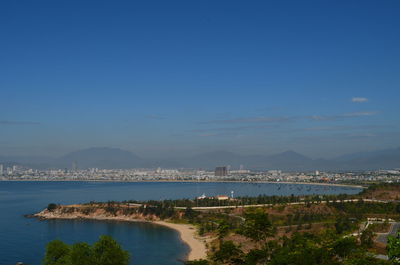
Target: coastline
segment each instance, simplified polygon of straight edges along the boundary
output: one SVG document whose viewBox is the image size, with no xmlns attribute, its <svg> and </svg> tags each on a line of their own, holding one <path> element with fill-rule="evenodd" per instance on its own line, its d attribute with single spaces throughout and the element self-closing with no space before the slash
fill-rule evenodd
<svg viewBox="0 0 400 265">
<path fill-rule="evenodd" d="M 179 234 L 181 240 L 189 246 L 189 252 L 187 256 L 187 260 L 192 261 L 192 260 L 207 259 L 207 253 L 206 242 L 207 238 L 205 237 L 200 238 L 197 234 L 196 229 L 193 225 L 185 224 L 181 224 L 171 223 L 163 221 L 154 221 L 150 223 L 152 223 L 168 227 L 168 228 L 176 230 Z"/>
<path fill-rule="evenodd" d="M 307 185 L 329 186 L 346 187 L 365 189 L 368 187 L 367 186 L 352 184 L 329 183 L 313 182 L 303 182 L 271 181 L 244 181 L 240 180 L 236 181 L 232 180 L 203 180 L 199 181 L 191 180 L 95 180 L 91 179 L 87 180 L 65 180 L 67 179 L 54 180 L 27 179 L 19 180 L 15 179 L 8 180 L 0 180 L 0 182 L 4 181 L 5 182 L 89 182 L 112 183 L 237 183 L 260 184 L 274 184 Z"/>
<path fill-rule="evenodd" d="M 29 216 L 30 217 L 34 217 L 43 220 L 61 219 L 66 220 L 73 220 L 78 219 L 85 220 L 112 221 L 134 222 L 138 222 L 154 224 L 164 226 L 174 230 L 178 232 L 180 240 L 189 247 L 189 251 L 186 256 L 186 260 L 190 261 L 207 258 L 207 251 L 206 244 L 209 237 L 201 237 L 197 235 L 196 228 L 195 226 L 188 224 L 182 224 L 172 223 L 164 221 L 159 220 L 137 219 L 121 216 L 103 216 L 105 215 L 92 216 L 74 215 L 76 214 L 68 215 L 56 215 L 46 210 L 40 212 Z"/>
</svg>

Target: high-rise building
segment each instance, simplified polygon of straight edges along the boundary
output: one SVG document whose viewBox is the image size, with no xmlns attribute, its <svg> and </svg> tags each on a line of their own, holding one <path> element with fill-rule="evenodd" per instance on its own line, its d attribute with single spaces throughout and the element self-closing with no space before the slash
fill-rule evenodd
<svg viewBox="0 0 400 265">
<path fill-rule="evenodd" d="M 78 167 L 77 163 L 78 162 L 74 161 L 72 163 L 72 171 L 77 171 Z"/>
<path fill-rule="evenodd" d="M 228 174 L 228 170 L 226 166 L 221 166 L 223 167 L 216 167 L 215 170 L 215 176 L 227 176 Z"/>
<path fill-rule="evenodd" d="M 0 164 L 0 175 L 3 175 L 3 169 L 4 169 L 2 164 Z"/>
</svg>

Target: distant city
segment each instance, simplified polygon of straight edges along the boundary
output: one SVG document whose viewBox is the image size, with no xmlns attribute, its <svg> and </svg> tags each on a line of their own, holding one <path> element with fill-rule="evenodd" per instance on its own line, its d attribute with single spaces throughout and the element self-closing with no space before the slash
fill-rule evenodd
<svg viewBox="0 0 400 265">
<path fill-rule="evenodd" d="M 256 182 L 287 182 L 310 183 L 337 184 L 365 184 L 373 182 L 385 182 L 389 183 L 400 182 L 400 169 L 386 170 L 351 172 L 326 172 L 317 170 L 309 172 L 285 172 L 281 170 L 275 170 L 255 171 L 247 170 L 242 164 L 238 170 L 231 170 L 229 166 L 217 166 L 214 171 L 197 169 L 166 169 L 162 168 L 150 169 L 101 169 L 97 168 L 81 169 L 78 168 L 78 162 L 72 162 L 72 169 L 51 169 L 41 170 L 15 165 L 11 167 L 5 167 L 0 164 L 0 180 L 7 181 L 86 181 L 205 181 L 233 181 Z"/>
</svg>

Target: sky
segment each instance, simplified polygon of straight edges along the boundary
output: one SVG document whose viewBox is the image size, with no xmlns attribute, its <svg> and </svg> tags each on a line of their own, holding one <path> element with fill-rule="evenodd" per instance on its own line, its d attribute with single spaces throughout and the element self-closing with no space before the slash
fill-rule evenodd
<svg viewBox="0 0 400 265">
<path fill-rule="evenodd" d="M 58 156 L 74 150 L 101 146 L 122 148 L 144 157 L 177 157 L 218 150 L 247 154 L 270 154 L 291 150 L 316 158 L 330 158 L 346 153 L 400 147 L 400 0 L 355 1 L 351 0 L 285 1 L 60 1 L 2 0 L 0 6 L 0 155 L 33 155 Z"/>
</svg>

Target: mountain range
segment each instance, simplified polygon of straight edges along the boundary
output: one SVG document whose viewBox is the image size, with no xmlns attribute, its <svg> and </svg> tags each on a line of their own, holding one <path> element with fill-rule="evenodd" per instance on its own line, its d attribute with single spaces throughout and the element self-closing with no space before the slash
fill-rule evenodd
<svg viewBox="0 0 400 265">
<path fill-rule="evenodd" d="M 0 156 L 0 163 L 6 166 L 13 165 L 20 165 L 35 168 L 71 168 L 72 164 L 76 163 L 79 169 L 96 168 L 107 169 L 118 168 L 122 169 L 135 168 L 154 168 L 158 167 L 167 168 L 193 168 L 212 169 L 218 166 L 229 165 L 234 169 L 242 165 L 247 169 L 257 170 L 276 169 L 287 171 L 335 170 L 368 170 L 400 168 L 400 148 L 388 149 L 369 152 L 363 152 L 348 154 L 332 159 L 313 159 L 293 151 L 288 151 L 281 153 L 270 155 L 242 155 L 225 151 L 217 151 L 200 154 L 175 160 L 155 160 L 142 158 L 128 151 L 116 148 L 102 147 L 96 147 L 72 152 L 57 158 L 46 157 L 14 156 Z"/>
</svg>

